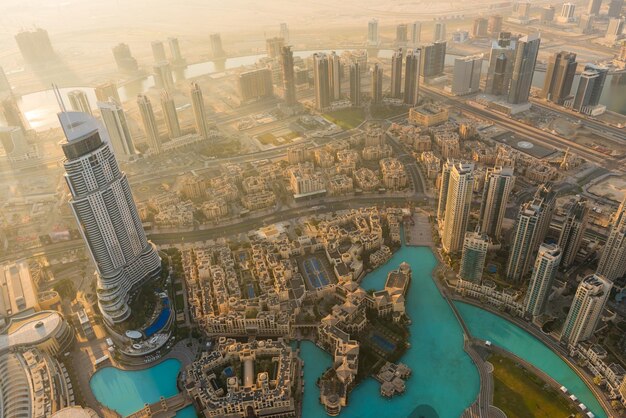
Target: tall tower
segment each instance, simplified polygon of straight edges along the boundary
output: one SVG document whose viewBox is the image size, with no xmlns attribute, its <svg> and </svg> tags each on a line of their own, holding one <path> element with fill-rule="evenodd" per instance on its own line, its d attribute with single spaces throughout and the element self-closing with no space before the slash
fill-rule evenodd
<svg viewBox="0 0 626 418">
<path fill-rule="evenodd" d="M 404 103 L 413 106 L 417 105 L 419 98 L 419 80 L 420 54 L 418 50 L 408 50 L 406 58 L 405 74 Z"/>
<path fill-rule="evenodd" d="M 524 311 L 534 317 L 541 315 L 545 311 L 545 307 L 560 263 L 562 254 L 560 248 L 554 244 L 542 244 L 539 249 L 524 304 Z"/>
<path fill-rule="evenodd" d="M 575 110 L 584 113 L 590 113 L 599 103 L 600 99 L 608 72 L 608 68 L 588 64 L 581 75 L 577 91 L 571 106 Z"/>
<path fill-rule="evenodd" d="M 589 0 L 588 8 L 587 10 L 587 14 L 594 16 L 598 16 L 601 8 L 602 0 Z"/>
<path fill-rule="evenodd" d="M 609 0 L 609 5 L 607 15 L 610 18 L 616 18 L 620 16 L 624 5 L 624 0 Z"/>
<path fill-rule="evenodd" d="M 151 42 L 151 46 L 153 57 L 154 63 L 159 63 L 167 60 L 164 45 L 162 41 L 153 41 Z"/>
<path fill-rule="evenodd" d="M 140 94 L 137 98 L 137 104 L 139 108 L 148 144 L 152 153 L 157 154 L 161 153 L 161 142 L 158 127 L 151 102 L 147 96 Z"/>
<path fill-rule="evenodd" d="M 378 21 L 375 19 L 373 19 L 368 22 L 368 33 L 367 42 L 368 46 L 378 46 L 379 42 L 378 33 Z"/>
<path fill-rule="evenodd" d="M 192 82 L 190 92 L 195 123 L 196 129 L 197 134 L 203 139 L 209 139 L 209 132 L 204 103 L 202 92 L 199 86 L 196 82 Z"/>
<path fill-rule="evenodd" d="M 534 73 L 536 62 L 540 44 L 540 39 L 538 34 L 531 34 L 519 39 L 517 45 L 511 80 L 511 84 L 508 97 L 508 102 L 512 104 L 519 104 L 528 102 L 532 80 Z"/>
<path fill-rule="evenodd" d="M 161 61 L 156 63 L 153 67 L 153 73 L 156 87 L 163 89 L 169 92 L 174 90 L 175 85 L 172 74 L 171 68 L 169 62 L 165 61 Z"/>
<path fill-rule="evenodd" d="M 471 163 L 455 163 L 450 171 L 449 182 L 447 193 L 445 218 L 443 223 L 442 240 L 443 249 L 448 253 L 455 253 L 462 249 L 463 241 L 467 227 L 471 203 L 474 182 L 473 173 L 474 165 Z"/>
<path fill-rule="evenodd" d="M 218 33 L 214 33 L 210 35 L 211 51 L 212 49 L 213 58 L 222 58 L 226 56 L 226 54 L 223 48 L 222 44 L 221 35 Z"/>
<path fill-rule="evenodd" d="M 182 135 L 179 122 L 175 104 L 174 99 L 170 97 L 167 91 L 163 91 L 161 94 L 161 105 L 164 117 L 168 131 L 168 134 L 171 139 L 180 137 Z"/>
<path fill-rule="evenodd" d="M 402 74 L 403 52 L 401 48 L 393 52 L 391 63 L 391 97 L 398 99 L 402 97 Z"/>
<path fill-rule="evenodd" d="M 421 40 L 421 22 L 417 21 L 416 21 L 411 24 L 411 41 L 410 43 L 412 47 L 416 47 L 420 44 Z"/>
<path fill-rule="evenodd" d="M 446 24 L 443 22 L 436 22 L 434 26 L 433 42 L 438 42 L 447 40 L 446 39 Z"/>
<path fill-rule="evenodd" d="M 462 257 L 459 272 L 459 276 L 464 280 L 476 282 L 480 282 L 482 277 L 487 253 L 491 241 L 487 235 L 476 232 L 467 232 L 464 237 Z"/>
<path fill-rule="evenodd" d="M 322 111 L 330 106 L 331 101 L 329 79 L 329 63 L 328 56 L 323 53 L 316 53 L 313 55 L 314 69 L 314 80 L 315 98 L 316 108 L 320 111 Z"/>
<path fill-rule="evenodd" d="M 488 35 L 488 20 L 483 17 L 479 17 L 474 20 L 474 21 L 472 34 L 474 38 L 480 38 L 487 37 Z"/>
<path fill-rule="evenodd" d="M 14 97 L 10 97 L 2 100 L 2 109 L 5 120 L 8 126 L 14 126 L 18 127 L 24 131 L 29 130 L 29 125 L 27 121 L 21 111 Z"/>
<path fill-rule="evenodd" d="M 87 113 L 90 115 L 92 115 L 91 107 L 87 95 L 83 91 L 79 90 L 73 90 L 68 93 L 68 97 L 71 107 L 74 111 Z"/>
<path fill-rule="evenodd" d="M 421 48 L 420 71 L 420 76 L 424 78 L 436 77 L 442 74 L 444 69 L 447 43 L 444 41 L 426 45 Z"/>
<path fill-rule="evenodd" d="M 120 105 L 114 101 L 109 102 L 97 102 L 97 104 L 111 144 L 116 157 L 123 160 L 128 159 L 136 154 L 133 142 L 129 129 L 124 111 Z"/>
<path fill-rule="evenodd" d="M 283 49 L 285 45 L 284 39 L 280 37 L 274 37 L 266 39 L 266 51 L 269 58 L 276 58 L 280 57 Z"/>
<path fill-rule="evenodd" d="M 460 95 L 471 94 L 479 91 L 483 59 L 482 55 L 478 55 L 456 58 L 455 61 L 453 75 L 452 92 L 453 94 Z"/>
<path fill-rule="evenodd" d="M 447 159 L 444 163 L 442 167 L 440 186 L 439 194 L 438 199 L 438 206 L 436 214 L 438 223 L 440 230 L 443 226 L 443 222 L 445 218 L 447 199 L 449 186 L 450 176 L 451 171 L 455 163 L 455 160 Z"/>
<path fill-rule="evenodd" d="M 353 107 L 358 107 L 361 105 L 361 80 L 360 67 L 358 62 L 355 62 L 350 65 L 350 99 Z"/>
<path fill-rule="evenodd" d="M 186 61 L 182 56 L 179 43 L 178 38 L 170 37 L 167 41 L 169 46 L 171 58 L 171 63 L 173 67 L 178 68 L 186 66 Z"/>
<path fill-rule="evenodd" d="M 618 279 L 626 274 L 626 197 L 612 218 L 612 226 L 598 266 L 597 272 L 611 281 Z"/>
<path fill-rule="evenodd" d="M 112 82 L 108 82 L 97 85 L 94 89 L 97 101 L 102 102 L 108 102 L 112 99 L 117 103 L 121 103 L 119 93 L 116 84 Z"/>
<path fill-rule="evenodd" d="M 553 54 L 550 59 L 548 65 L 543 89 L 542 93 L 542 97 L 557 104 L 563 104 L 570 95 L 573 82 L 577 67 L 576 54 L 564 51 Z"/>
<path fill-rule="evenodd" d="M 406 46 L 406 45 L 408 41 L 408 28 L 406 24 L 399 24 L 396 28 L 396 39 L 395 41 L 397 46 Z"/>
<path fill-rule="evenodd" d="M 65 177 L 71 196 L 70 204 L 82 235 L 97 269 L 97 294 L 99 307 L 105 321 L 111 325 L 125 321 L 131 314 L 129 303 L 130 295 L 152 278 L 159 275 L 161 268 L 161 262 L 155 247 L 147 241 L 133 198 L 127 178 L 120 170 L 114 155 L 109 145 L 101 136 L 106 133 L 99 130 L 96 120 L 85 113 L 73 112 L 65 112 L 58 115 L 67 140 L 62 146 L 66 158 L 64 162 Z"/>
<path fill-rule="evenodd" d="M 591 337 L 601 317 L 604 308 L 612 287 L 612 283 L 600 274 L 596 273 L 583 279 L 579 285 L 562 330 L 561 335 L 561 341 L 565 341 L 570 345 L 574 345 Z"/>
<path fill-rule="evenodd" d="M 383 71 L 381 66 L 377 63 L 370 69 L 371 75 L 371 80 L 372 90 L 371 95 L 373 104 L 379 104 L 382 102 L 383 94 Z"/>
<path fill-rule="evenodd" d="M 287 23 L 283 23 L 280 23 L 280 27 L 279 36 L 284 39 L 285 42 L 288 43 L 290 42 L 290 34 L 289 29 Z"/>
<path fill-rule="evenodd" d="M 297 102 L 296 98 L 295 77 L 294 72 L 293 53 L 290 46 L 284 46 L 281 50 L 281 64 L 284 87 L 284 98 L 288 106 L 294 106 Z"/>
<path fill-rule="evenodd" d="M 112 48 L 114 57 L 118 70 L 126 72 L 134 72 L 138 70 L 138 66 L 137 61 L 132 55 L 130 49 L 128 45 L 124 43 L 121 43 Z"/>
<path fill-rule="evenodd" d="M 499 239 L 501 235 L 501 231 L 502 221 L 505 215 L 507 205 L 510 194 L 514 187 L 515 181 L 513 169 L 509 167 L 497 167 L 487 170 L 484 189 L 481 204 L 479 222 L 478 226 L 480 231 L 495 239 Z"/>
<path fill-rule="evenodd" d="M 515 58 L 515 54 L 516 40 L 511 40 L 511 34 L 508 32 L 500 32 L 498 40 L 493 42 L 491 50 L 490 57 L 485 86 L 485 93 L 495 95 L 508 95 L 513 70 L 513 66 Z"/>
<path fill-rule="evenodd" d="M 339 55 L 337 55 L 335 51 L 332 51 L 328 58 L 329 87 L 330 97 L 330 101 L 341 100 L 341 82 L 343 71 L 343 67 Z"/>
<path fill-rule="evenodd" d="M 572 265 L 580 248 L 588 220 L 589 208 L 585 199 L 580 197 L 570 201 L 570 206 L 563 224 L 558 243 L 563 250 L 562 265 L 565 267 Z"/>
</svg>

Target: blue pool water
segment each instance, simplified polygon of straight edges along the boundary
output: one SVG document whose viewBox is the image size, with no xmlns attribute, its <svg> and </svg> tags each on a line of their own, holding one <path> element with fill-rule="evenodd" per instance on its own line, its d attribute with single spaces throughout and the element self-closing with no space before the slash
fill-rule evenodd
<svg viewBox="0 0 626 418">
<path fill-rule="evenodd" d="M 377 334 L 373 334 L 375 335 L 372 335 L 371 340 L 383 350 L 389 353 L 394 351 L 396 347 L 396 345 L 382 336 Z"/>
<path fill-rule="evenodd" d="M 592 411 L 596 417 L 606 417 L 605 413 L 591 391 L 572 369 L 557 355 L 537 339 L 512 323 L 489 312 L 469 304 L 456 301 L 456 305 L 473 336 L 481 339 L 488 340 L 532 364 L 549 375 L 559 383 L 564 386 Z"/>
<path fill-rule="evenodd" d="M 150 337 L 162 329 L 166 324 L 169 319 L 171 311 L 169 304 L 169 298 L 162 298 L 163 308 L 156 319 L 150 326 L 146 328 L 144 332 L 146 337 Z"/>
<path fill-rule="evenodd" d="M 315 289 L 320 288 L 329 284 L 329 280 L 326 276 L 326 274 L 320 262 L 315 258 L 310 258 L 303 261 L 303 266 L 305 271 L 305 275 L 310 288 L 311 289 Z"/>
<path fill-rule="evenodd" d="M 193 406 L 189 405 L 176 413 L 175 418 L 197 418 L 198 416 Z"/>
<path fill-rule="evenodd" d="M 94 395 L 99 402 L 125 416 L 133 413 L 144 407 L 144 403 L 152 403 L 158 401 L 160 396 L 169 397 L 176 395 L 178 391 L 176 384 L 176 379 L 182 363 L 175 359 L 168 359 L 148 369 L 137 371 L 126 371 L 111 367 L 104 368 L 95 373 L 90 382 L 90 386 Z M 182 418 L 187 418 L 184 414 Z"/>
</svg>

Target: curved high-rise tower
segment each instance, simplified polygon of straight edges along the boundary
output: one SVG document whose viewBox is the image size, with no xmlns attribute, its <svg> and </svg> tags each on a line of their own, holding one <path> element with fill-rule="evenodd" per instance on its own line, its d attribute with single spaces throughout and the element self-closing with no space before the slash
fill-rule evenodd
<svg viewBox="0 0 626 418">
<path fill-rule="evenodd" d="M 116 324 L 128 319 L 131 313 L 128 304 L 130 295 L 149 279 L 159 274 L 161 267 L 160 259 L 154 246 L 148 242 L 137 211 L 126 175 L 120 170 L 108 140 L 106 130 L 100 129 L 96 119 L 84 113 L 76 112 L 63 112 L 58 115 L 67 140 L 62 146 L 65 156 L 64 167 L 66 172 L 65 178 L 72 196 L 70 204 L 79 225 L 79 228 L 97 268 L 98 278 L 98 301 L 101 313 L 109 324 Z"/>
</svg>

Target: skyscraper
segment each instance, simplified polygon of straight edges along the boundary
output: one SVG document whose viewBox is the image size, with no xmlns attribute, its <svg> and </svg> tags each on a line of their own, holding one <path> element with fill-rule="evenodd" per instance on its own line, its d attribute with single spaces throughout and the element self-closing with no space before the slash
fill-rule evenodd
<svg viewBox="0 0 626 418">
<path fill-rule="evenodd" d="M 394 51 L 392 56 L 391 63 L 391 97 L 398 99 L 402 97 L 402 74 L 403 52 L 401 48 Z"/>
<path fill-rule="evenodd" d="M 511 34 L 508 32 L 500 32 L 498 40 L 493 42 L 491 50 L 489 65 L 485 85 L 485 93 L 498 96 L 504 95 L 508 95 L 513 70 L 513 66 L 515 59 L 515 54 L 516 40 L 511 40 Z"/>
<path fill-rule="evenodd" d="M 171 58 L 171 63 L 172 67 L 177 68 L 184 67 L 186 66 L 186 62 L 182 55 L 179 43 L 178 38 L 171 37 L 167 39 L 169 47 Z"/>
<path fill-rule="evenodd" d="M 222 58 L 226 56 L 226 54 L 223 48 L 222 44 L 221 35 L 218 33 L 214 33 L 210 35 L 211 50 L 213 55 L 213 58 Z"/>
<path fill-rule="evenodd" d="M 530 1 L 517 1 L 513 6 L 513 16 L 517 17 L 520 22 L 528 21 L 531 5 Z"/>
<path fill-rule="evenodd" d="M 121 103 L 121 102 L 117 87 L 114 82 L 108 82 L 97 85 L 94 89 L 97 101 L 103 102 L 107 102 L 113 99 L 117 103 Z"/>
<path fill-rule="evenodd" d="M 174 99 L 170 97 L 167 91 L 163 91 L 161 94 L 161 105 L 164 117 L 168 131 L 168 134 L 171 139 L 180 137 L 182 134 L 177 113 L 175 104 Z"/>
<path fill-rule="evenodd" d="M 322 111 L 330 106 L 331 101 L 329 77 L 329 63 L 328 56 L 323 53 L 316 53 L 313 55 L 315 100 L 316 108 L 320 111 Z"/>
<path fill-rule="evenodd" d="M 588 8 L 587 10 L 587 14 L 594 16 L 598 16 L 601 8 L 602 0 L 589 0 Z"/>
<path fill-rule="evenodd" d="M 456 162 L 452 159 L 448 159 L 443 163 L 442 167 L 440 185 L 438 200 L 437 212 L 436 213 L 439 229 L 443 229 L 443 222 L 445 218 L 447 199 L 449 186 L 450 176 L 451 171 Z"/>
<path fill-rule="evenodd" d="M 67 94 L 70 104 L 70 106 L 74 111 L 87 113 L 90 115 L 92 115 L 91 107 L 86 93 L 80 90 L 72 90 Z"/>
<path fill-rule="evenodd" d="M 288 106 L 292 106 L 297 103 L 296 96 L 295 79 L 294 72 L 293 53 L 290 46 L 284 46 L 281 50 L 281 65 L 284 87 L 284 98 Z"/>
<path fill-rule="evenodd" d="M 114 101 L 108 102 L 97 102 L 97 104 L 111 144 L 116 157 L 123 160 L 131 157 L 136 154 L 132 138 L 128 126 L 124 111 L 120 105 Z"/>
<path fill-rule="evenodd" d="M 541 244 L 535 262 L 524 304 L 524 310 L 526 314 L 536 317 L 544 313 L 546 305 L 562 256 L 561 249 L 556 244 Z"/>
<path fill-rule="evenodd" d="M 444 250 L 448 253 L 455 253 L 462 249 L 469 216 L 474 182 L 473 173 L 474 165 L 471 163 L 459 163 L 454 164 L 450 170 L 445 209 L 445 215 L 443 223 L 442 238 L 442 245 Z"/>
<path fill-rule="evenodd" d="M 493 15 L 488 17 L 488 30 L 489 34 L 493 37 L 497 36 L 502 30 L 502 23 L 503 19 L 502 16 L 498 15 Z"/>
<path fill-rule="evenodd" d="M 562 265 L 567 268 L 572 265 L 580 248 L 587 224 L 588 220 L 589 208 L 586 199 L 578 197 L 569 201 L 569 206 L 567 214 L 562 227 L 558 242 L 559 246 L 563 250 Z"/>
<path fill-rule="evenodd" d="M 284 39 L 285 42 L 288 43 L 290 42 L 290 34 L 289 29 L 287 23 L 283 23 L 280 23 L 280 27 L 279 36 Z"/>
<path fill-rule="evenodd" d="M 151 48 L 153 56 L 153 62 L 155 63 L 159 63 L 163 61 L 167 61 L 164 45 L 162 41 L 152 41 L 151 44 Z"/>
<path fill-rule="evenodd" d="M 513 169 L 509 167 L 497 167 L 487 170 L 481 206 L 478 226 L 480 231 L 495 239 L 499 239 L 501 235 L 501 231 L 502 221 L 505 215 L 507 205 L 510 194 L 514 187 L 515 179 Z"/>
<path fill-rule="evenodd" d="M 112 48 L 114 57 L 117 67 L 119 71 L 128 72 L 134 72 L 138 70 L 138 66 L 137 61 L 132 55 L 130 49 L 128 45 L 124 43 L 121 43 Z"/>
<path fill-rule="evenodd" d="M 452 93 L 456 95 L 462 95 L 475 93 L 479 91 L 482 65 L 483 59 L 482 55 L 475 55 L 466 57 L 456 58 L 453 72 Z"/>
<path fill-rule="evenodd" d="M 378 21 L 375 19 L 371 19 L 368 23 L 368 31 L 367 42 L 368 46 L 376 46 L 379 44 L 378 31 Z"/>
<path fill-rule="evenodd" d="M 339 55 L 338 56 L 334 50 L 328 55 L 328 65 L 329 85 L 330 101 L 341 100 L 341 84 L 343 71 L 343 67 Z"/>
<path fill-rule="evenodd" d="M 395 42 L 397 46 L 406 46 L 408 41 L 408 28 L 406 24 L 400 24 L 396 26 L 396 37 Z"/>
<path fill-rule="evenodd" d="M 443 22 L 435 22 L 434 29 L 433 38 L 433 42 L 438 42 L 447 40 L 446 39 L 446 24 Z"/>
<path fill-rule="evenodd" d="M 445 41 L 441 42 L 437 42 L 426 45 L 421 48 L 420 71 L 420 77 L 425 79 L 442 75 L 444 69 L 447 43 Z"/>
<path fill-rule="evenodd" d="M 275 37 L 266 39 L 266 50 L 268 57 L 272 58 L 276 58 L 280 57 L 282 49 L 285 45 L 284 39 L 280 37 Z"/>
<path fill-rule="evenodd" d="M 563 104 L 570 95 L 573 82 L 577 67 L 576 54 L 564 51 L 553 54 L 550 59 L 547 68 L 544 85 L 542 93 L 542 97 L 557 104 Z"/>
<path fill-rule="evenodd" d="M 108 143 L 102 138 L 107 134 L 98 129 L 98 124 L 94 118 L 84 113 L 72 112 L 65 112 L 58 115 L 67 140 L 62 146 L 66 159 L 64 163 L 66 181 L 72 196 L 70 204 L 82 235 L 97 269 L 97 290 L 98 303 L 101 313 L 108 324 L 115 324 L 125 321 L 132 314 L 129 305 L 130 295 L 152 278 L 159 275 L 161 268 L 161 262 L 155 247 L 148 242 L 140 221 L 127 178 L 120 169 Z"/>
<path fill-rule="evenodd" d="M 419 98 L 419 83 L 420 51 L 411 49 L 407 52 L 405 70 L 404 103 L 413 106 L 417 105 Z"/>
<path fill-rule="evenodd" d="M 459 272 L 459 276 L 464 280 L 476 282 L 480 282 L 483 273 L 486 257 L 490 243 L 490 239 L 487 235 L 476 232 L 466 232 L 464 238 L 462 255 Z"/>
<path fill-rule="evenodd" d="M 569 23 L 574 21 L 575 5 L 572 3 L 567 2 L 562 5 L 561 11 L 559 16 L 558 21 L 562 23 Z"/>
<path fill-rule="evenodd" d="M 411 24 L 411 45 L 412 47 L 416 47 L 420 44 L 421 40 L 421 22 L 417 21 L 416 21 Z"/>
<path fill-rule="evenodd" d="M 355 62 L 350 65 L 350 99 L 353 107 L 358 107 L 361 105 L 361 77 L 360 70 L 358 62 Z"/>
<path fill-rule="evenodd" d="M 580 282 L 573 301 L 561 332 L 561 340 L 573 346 L 591 337 L 600 319 L 612 286 L 611 282 L 600 274 L 596 273 L 586 277 Z"/>
<path fill-rule="evenodd" d="M 244 102 L 252 100 L 256 100 L 273 97 L 273 91 L 272 74 L 269 68 L 260 68 L 244 72 L 239 75 L 239 89 L 241 100 Z"/>
<path fill-rule="evenodd" d="M 152 153 L 158 155 L 161 151 L 161 142 L 158 127 L 151 102 L 147 96 L 139 94 L 137 98 L 137 104 L 139 108 L 148 144 Z"/>
<path fill-rule="evenodd" d="M 534 255 L 545 238 L 553 215 L 556 197 L 556 193 L 552 191 L 552 187 L 550 184 L 540 185 L 532 200 L 522 205 L 519 211 L 513 235 L 508 258 L 506 274 L 507 279 L 511 281 L 519 281 L 525 276 L 529 269 Z"/>
<path fill-rule="evenodd" d="M 610 18 L 605 37 L 607 41 L 615 42 L 622 38 L 624 30 L 625 24 L 625 19 L 622 17 L 617 17 L 613 18 Z"/>
<path fill-rule="evenodd" d="M 190 92 L 192 104 L 192 108 L 194 116 L 195 125 L 197 134 L 203 139 L 209 139 L 209 130 L 208 123 L 206 117 L 205 107 L 202 92 L 199 86 L 196 82 L 192 82 L 191 85 Z"/>
<path fill-rule="evenodd" d="M 47 31 L 38 27 L 37 29 L 29 31 L 22 31 L 15 36 L 18 47 L 25 61 L 30 64 L 39 64 L 54 60 L 56 58 L 56 54 L 53 48 Z"/>
<path fill-rule="evenodd" d="M 540 23 L 545 24 L 549 24 L 549 23 L 554 21 L 555 14 L 555 10 L 554 6 L 551 5 L 547 5 L 540 10 Z"/>
<path fill-rule="evenodd" d="M 372 103 L 376 105 L 382 103 L 383 93 L 383 71 L 381 66 L 377 63 L 370 69 L 371 75 L 371 82 L 372 90 L 371 94 L 372 98 Z"/>
<path fill-rule="evenodd" d="M 20 109 L 14 97 L 12 96 L 7 98 L 2 101 L 2 109 L 5 120 L 8 126 L 13 126 L 18 127 L 24 131 L 28 130 L 29 126 L 28 122 L 25 118 Z"/>
<path fill-rule="evenodd" d="M 575 97 L 570 106 L 575 110 L 584 113 L 589 114 L 598 106 L 608 72 L 608 68 L 587 64 L 581 76 Z"/>
<path fill-rule="evenodd" d="M 612 282 L 626 274 L 626 197 L 612 218 L 611 222 L 612 226 L 604 249 L 598 265 L 597 273 L 602 275 Z"/>
<path fill-rule="evenodd" d="M 175 86 L 170 65 L 168 61 L 161 61 L 156 63 L 153 67 L 153 73 L 156 87 L 163 89 L 169 92 L 173 91 Z"/>
<path fill-rule="evenodd" d="M 479 17 L 474 20 L 472 33 L 473 37 L 477 38 L 481 38 L 489 36 L 488 35 L 488 20 L 483 17 Z"/>
<path fill-rule="evenodd" d="M 508 102 L 512 104 L 519 104 L 528 102 L 532 80 L 534 74 L 535 66 L 540 44 L 540 39 L 538 34 L 531 34 L 519 39 L 517 45 L 511 80 L 511 84 L 508 97 Z"/>
<path fill-rule="evenodd" d="M 0 126 L 0 145 L 2 146 L 9 161 L 20 161 L 32 152 L 33 148 L 26 139 L 24 132 L 21 128 L 13 126 L 6 127 Z"/>
<path fill-rule="evenodd" d="M 619 17 L 624 6 L 624 0 L 609 0 L 609 3 L 607 15 L 610 18 L 615 18 Z"/>
</svg>

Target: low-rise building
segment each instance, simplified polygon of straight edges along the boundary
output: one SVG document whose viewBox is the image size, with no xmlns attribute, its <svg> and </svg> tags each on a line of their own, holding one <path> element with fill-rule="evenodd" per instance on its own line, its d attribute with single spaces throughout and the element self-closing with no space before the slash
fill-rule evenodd
<svg viewBox="0 0 626 418">
<path fill-rule="evenodd" d="M 425 104 L 425 105 L 414 107 L 409 110 L 409 122 L 416 125 L 426 127 L 434 126 L 443 123 L 448 120 L 448 109 L 432 104 Z"/>
</svg>

